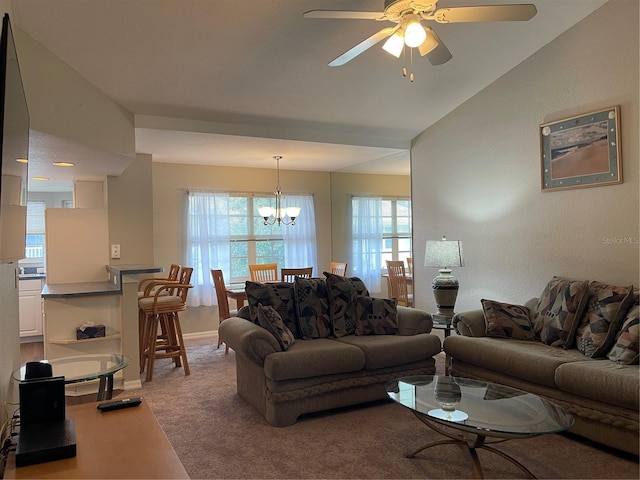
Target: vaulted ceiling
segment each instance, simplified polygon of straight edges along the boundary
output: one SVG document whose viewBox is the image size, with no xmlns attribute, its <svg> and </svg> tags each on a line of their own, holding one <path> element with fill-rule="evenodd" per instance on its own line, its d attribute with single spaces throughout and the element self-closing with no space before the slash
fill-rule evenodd
<svg viewBox="0 0 640 480">
<path fill-rule="evenodd" d="M 606 0 L 531 0 L 539 12 L 531 21 L 447 24 L 429 23 L 454 56 L 447 64 L 435 66 L 419 55 L 396 59 L 376 45 L 342 67 L 328 67 L 330 61 L 388 24 L 371 20 L 305 19 L 302 13 L 314 9 L 383 11 L 384 0 L 14 0 L 12 22 L 110 97 L 136 115 L 136 151 L 152 154 L 155 161 L 275 168 L 272 155 L 284 155 L 280 168 L 287 169 L 384 173 L 409 173 L 409 145 L 413 138 L 603 4 Z M 471 5 L 524 3 L 528 0 L 438 0 L 438 8 Z M 414 71 L 414 83 L 401 75 L 404 66 Z M 47 155 L 47 144 L 30 155 Z"/>
</svg>

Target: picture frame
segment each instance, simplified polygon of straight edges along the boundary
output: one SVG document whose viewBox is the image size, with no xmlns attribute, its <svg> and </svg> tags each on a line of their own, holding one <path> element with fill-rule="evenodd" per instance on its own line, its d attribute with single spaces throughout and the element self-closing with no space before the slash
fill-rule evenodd
<svg viewBox="0 0 640 480">
<path fill-rule="evenodd" d="M 541 188 L 543 192 L 567 189 L 619 184 L 623 182 L 620 133 L 619 128 L 620 106 L 613 106 L 602 110 L 539 125 L 541 156 Z"/>
</svg>

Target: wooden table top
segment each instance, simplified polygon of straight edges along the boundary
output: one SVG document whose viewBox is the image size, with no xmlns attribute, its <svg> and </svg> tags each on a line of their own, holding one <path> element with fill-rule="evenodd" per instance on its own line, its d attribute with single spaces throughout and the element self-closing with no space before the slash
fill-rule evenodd
<svg viewBox="0 0 640 480">
<path fill-rule="evenodd" d="M 190 478 L 147 403 L 143 400 L 141 405 L 125 409 L 101 412 L 96 408 L 97 403 L 90 403 L 66 407 L 66 416 L 73 419 L 75 423 L 77 451 L 77 457 L 16 468 L 14 452 L 10 454 L 4 474 L 5 479 L 35 478 L 39 479 L 52 478 L 112 479 L 159 478 L 179 479 Z"/>
</svg>

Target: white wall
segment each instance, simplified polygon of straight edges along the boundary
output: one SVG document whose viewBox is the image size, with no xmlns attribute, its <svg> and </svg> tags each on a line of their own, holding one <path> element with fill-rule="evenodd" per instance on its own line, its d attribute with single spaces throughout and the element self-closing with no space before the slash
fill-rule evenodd
<svg viewBox="0 0 640 480">
<path fill-rule="evenodd" d="M 612 0 L 472 98 L 442 120 L 414 139 L 412 151 L 412 189 L 413 195 L 416 305 L 434 312 L 435 304 L 430 286 L 437 269 L 423 267 L 425 241 L 443 236 L 463 241 L 466 266 L 454 271 L 461 284 L 456 311 L 480 308 L 480 299 L 487 298 L 518 303 L 539 295 L 553 274 L 628 285 L 639 283 L 639 181 L 638 155 L 639 69 L 638 0 Z M 540 186 L 539 124 L 613 106 L 621 106 L 623 184 L 543 193 Z M 621 243 L 607 243 L 611 238 L 628 240 Z"/>
</svg>

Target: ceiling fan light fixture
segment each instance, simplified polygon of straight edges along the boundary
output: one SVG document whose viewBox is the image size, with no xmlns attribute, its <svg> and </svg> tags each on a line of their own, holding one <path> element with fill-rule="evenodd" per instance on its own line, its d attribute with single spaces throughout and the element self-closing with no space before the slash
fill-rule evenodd
<svg viewBox="0 0 640 480">
<path fill-rule="evenodd" d="M 421 24 L 420 19 L 417 15 L 408 15 L 406 26 L 404 30 L 404 41 L 407 46 L 411 48 L 415 48 L 422 44 L 425 40 L 427 35 L 425 30 Z"/>
<path fill-rule="evenodd" d="M 404 47 L 404 41 L 402 31 L 400 28 L 399 30 L 386 40 L 382 48 L 384 50 L 397 58 L 400 56 Z"/>
</svg>

